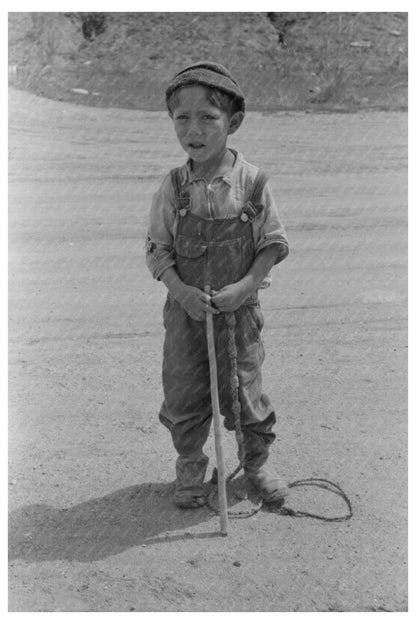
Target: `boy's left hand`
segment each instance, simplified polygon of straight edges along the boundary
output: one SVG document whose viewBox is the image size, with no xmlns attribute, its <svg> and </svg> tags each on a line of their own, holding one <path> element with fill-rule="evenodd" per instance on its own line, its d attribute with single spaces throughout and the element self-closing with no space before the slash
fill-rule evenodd
<svg viewBox="0 0 416 624">
<path fill-rule="evenodd" d="M 236 282 L 225 286 L 221 289 L 219 291 L 211 290 L 211 301 L 220 312 L 234 312 L 240 307 L 249 294 L 240 282 Z"/>
</svg>

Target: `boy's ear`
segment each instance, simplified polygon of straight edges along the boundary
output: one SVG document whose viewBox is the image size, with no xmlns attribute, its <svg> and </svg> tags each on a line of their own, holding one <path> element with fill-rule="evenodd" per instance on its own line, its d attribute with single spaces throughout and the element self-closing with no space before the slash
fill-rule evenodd
<svg viewBox="0 0 416 624">
<path fill-rule="evenodd" d="M 241 125 L 243 121 L 244 117 L 244 113 L 241 111 L 237 111 L 239 112 L 234 113 L 230 119 L 229 121 L 229 125 L 228 134 L 232 134 L 236 132 Z"/>
</svg>

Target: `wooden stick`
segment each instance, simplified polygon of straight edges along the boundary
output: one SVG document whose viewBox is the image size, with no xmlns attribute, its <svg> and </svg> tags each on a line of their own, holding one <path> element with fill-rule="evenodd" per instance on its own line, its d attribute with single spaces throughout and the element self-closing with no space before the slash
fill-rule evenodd
<svg viewBox="0 0 416 624">
<path fill-rule="evenodd" d="M 226 536 L 228 533 L 228 517 L 226 487 L 226 478 L 224 457 L 223 452 L 221 419 L 219 403 L 217 365 L 215 349 L 213 319 L 212 313 L 206 312 L 207 340 L 210 371 L 210 380 L 211 400 L 214 430 L 215 449 L 216 455 L 218 478 L 218 493 L 220 517 L 220 526 L 222 535 Z M 205 292 L 210 295 L 210 286 L 205 286 Z"/>
</svg>

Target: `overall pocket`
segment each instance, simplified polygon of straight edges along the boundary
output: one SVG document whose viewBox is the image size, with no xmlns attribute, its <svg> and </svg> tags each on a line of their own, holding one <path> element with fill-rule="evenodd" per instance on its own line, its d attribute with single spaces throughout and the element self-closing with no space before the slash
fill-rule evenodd
<svg viewBox="0 0 416 624">
<path fill-rule="evenodd" d="M 182 235 L 178 235 L 175 243 L 176 261 L 176 266 L 179 277 L 187 284 L 202 288 L 204 284 L 205 255 L 208 245 L 200 241 Z"/>
<path fill-rule="evenodd" d="M 255 305 L 243 305 L 244 314 L 247 324 L 250 328 L 252 337 L 257 341 L 260 341 L 261 332 L 264 326 L 264 318 L 263 313 L 259 304 Z"/>
<path fill-rule="evenodd" d="M 204 254 L 206 250 L 208 245 L 197 240 L 178 234 L 175 245 L 175 249 L 177 256 L 181 256 L 185 258 L 194 259 L 199 257 Z"/>
</svg>

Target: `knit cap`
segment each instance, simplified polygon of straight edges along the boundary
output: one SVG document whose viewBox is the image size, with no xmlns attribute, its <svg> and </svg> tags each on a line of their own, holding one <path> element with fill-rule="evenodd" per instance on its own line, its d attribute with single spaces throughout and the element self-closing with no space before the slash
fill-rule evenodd
<svg viewBox="0 0 416 624">
<path fill-rule="evenodd" d="M 177 89 L 194 84 L 198 84 L 220 90 L 236 98 L 239 108 L 243 113 L 245 110 L 245 100 L 244 95 L 236 81 L 228 70 L 220 64 L 212 62 L 200 62 L 191 65 L 176 74 L 168 86 L 166 92 L 166 100 L 168 100 L 172 93 Z"/>
</svg>

